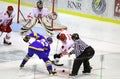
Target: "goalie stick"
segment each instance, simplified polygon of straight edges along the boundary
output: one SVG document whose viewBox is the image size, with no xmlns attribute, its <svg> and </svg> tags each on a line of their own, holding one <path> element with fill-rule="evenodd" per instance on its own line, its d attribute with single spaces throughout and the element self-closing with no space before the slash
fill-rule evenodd
<svg viewBox="0 0 120 79">
<path fill-rule="evenodd" d="M 34 26 L 37 20 L 38 19 L 34 19 L 32 23 L 32 24 L 33 25 L 28 28 L 26 27 L 31 21 L 30 19 L 24 26 L 23 24 L 23 28 L 20 29 L 23 30 L 24 30 L 23 33 L 21 31 L 22 34 L 26 32 L 30 30 L 33 34 L 33 32 L 32 27 Z"/>
<path fill-rule="evenodd" d="M 33 34 L 34 32 L 32 29 L 32 28 L 27 29 L 30 30 Z M 23 33 L 22 35 L 21 33 L 22 39 L 24 39 Z M 30 44 L 31 44 L 29 41 L 27 42 Z M 23 27 L 25 27 L 24 25 Z M 26 30 L 26 32 L 27 32 L 27 31 Z"/>
<path fill-rule="evenodd" d="M 51 26 L 49 25 L 50 21 L 49 23 L 46 17 L 44 17 L 37 20 L 40 21 L 42 26 L 46 28 L 45 29 L 47 32 L 48 33 L 51 35 L 53 35 L 53 30 Z"/>
</svg>

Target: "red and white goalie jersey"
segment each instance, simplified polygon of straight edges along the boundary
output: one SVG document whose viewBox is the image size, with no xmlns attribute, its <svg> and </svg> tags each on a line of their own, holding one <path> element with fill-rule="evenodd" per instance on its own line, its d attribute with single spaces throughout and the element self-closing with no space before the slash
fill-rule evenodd
<svg viewBox="0 0 120 79">
<path fill-rule="evenodd" d="M 36 7 L 34 7 L 30 12 L 28 16 L 29 19 L 38 18 L 46 17 L 50 15 L 50 11 L 46 8 L 42 8 L 41 11 Z"/>
</svg>

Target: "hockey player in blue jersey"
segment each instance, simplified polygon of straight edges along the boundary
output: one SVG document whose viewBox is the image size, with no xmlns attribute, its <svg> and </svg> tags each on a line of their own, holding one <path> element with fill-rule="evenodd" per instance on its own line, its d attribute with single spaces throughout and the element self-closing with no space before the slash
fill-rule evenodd
<svg viewBox="0 0 120 79">
<path fill-rule="evenodd" d="M 37 33 L 32 33 L 30 34 L 25 36 L 23 39 L 25 42 L 29 42 L 30 38 L 35 38 L 35 42 L 34 40 L 33 42 L 29 44 L 28 49 L 28 53 L 27 54 L 20 65 L 20 68 L 23 68 L 24 66 L 30 58 L 31 57 L 35 54 L 40 58 L 38 59 L 41 59 L 45 62 L 47 70 L 48 70 L 49 74 L 53 74 L 53 76 L 56 72 L 52 70 L 52 64 L 49 58 L 48 58 L 50 50 L 50 45 L 53 41 L 54 40 L 50 37 L 47 38 L 47 39 L 43 36 Z"/>
</svg>

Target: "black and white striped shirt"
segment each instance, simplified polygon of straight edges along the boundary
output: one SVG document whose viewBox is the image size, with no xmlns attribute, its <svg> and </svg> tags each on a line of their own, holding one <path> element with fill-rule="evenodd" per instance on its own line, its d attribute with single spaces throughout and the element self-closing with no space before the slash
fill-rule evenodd
<svg viewBox="0 0 120 79">
<path fill-rule="evenodd" d="M 74 50 L 71 51 L 70 54 L 75 54 L 77 58 L 88 46 L 89 48 L 89 45 L 88 45 L 80 39 L 79 39 L 75 41 L 74 46 Z"/>
</svg>

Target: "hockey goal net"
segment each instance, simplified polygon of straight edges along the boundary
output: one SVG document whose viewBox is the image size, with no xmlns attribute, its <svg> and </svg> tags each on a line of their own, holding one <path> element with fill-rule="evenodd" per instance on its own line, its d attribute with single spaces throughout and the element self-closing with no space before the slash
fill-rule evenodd
<svg viewBox="0 0 120 79">
<path fill-rule="evenodd" d="M 62 24 L 60 21 L 59 15 L 57 11 L 58 4 L 58 0 L 42 0 L 44 5 L 44 7 L 48 8 L 51 12 L 57 12 L 58 16 L 57 19 L 53 20 L 52 19 L 51 25 L 53 29 L 53 30 L 57 31 L 62 30 L 67 30 L 67 27 L 63 25 Z M 36 2 L 39 0 L 28 0 L 30 1 L 22 0 L 18 0 L 18 11 L 17 22 L 20 23 L 25 23 L 26 20 L 27 22 L 27 16 L 29 12 L 27 11 L 30 11 L 32 7 L 23 8 L 26 6 L 21 6 L 21 3 L 25 2 L 26 3 L 31 4 L 33 7 L 36 6 Z"/>
</svg>

